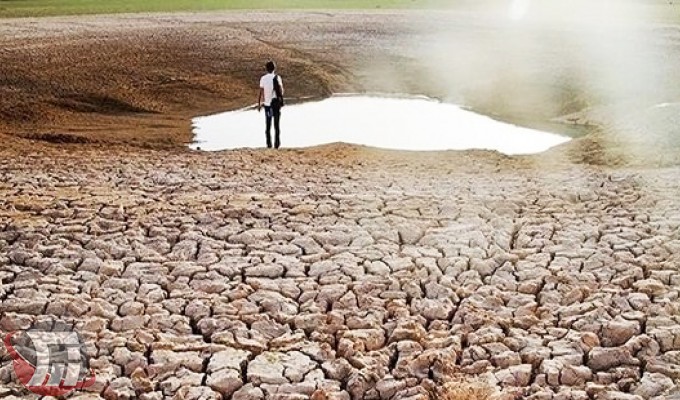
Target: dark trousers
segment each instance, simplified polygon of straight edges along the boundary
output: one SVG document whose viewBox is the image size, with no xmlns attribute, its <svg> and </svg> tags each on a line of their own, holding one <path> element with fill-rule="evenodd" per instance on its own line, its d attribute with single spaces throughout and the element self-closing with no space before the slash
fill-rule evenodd
<svg viewBox="0 0 680 400">
<path fill-rule="evenodd" d="M 278 149 L 280 146 L 280 124 L 281 108 L 274 101 L 271 106 L 265 106 L 266 126 L 266 139 L 267 147 L 270 148 L 272 147 L 271 136 L 271 131 L 272 119 L 274 120 L 275 138 L 274 147 Z"/>
</svg>

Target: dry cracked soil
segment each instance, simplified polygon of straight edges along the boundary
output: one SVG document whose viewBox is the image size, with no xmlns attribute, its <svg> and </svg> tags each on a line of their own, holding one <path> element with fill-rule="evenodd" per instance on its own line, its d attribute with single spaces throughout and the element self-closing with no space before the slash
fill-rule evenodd
<svg viewBox="0 0 680 400">
<path fill-rule="evenodd" d="M 493 390 L 511 398 L 552 399 L 667 399 L 680 378 L 679 178 L 678 168 L 627 171 L 579 166 L 540 166 L 536 160 L 520 160 L 484 153 L 401 154 L 335 144 L 313 150 L 237 151 L 213 154 L 156 151 L 64 150 L 50 147 L 15 157 L 2 149 L 0 199 L 1 330 L 17 331 L 52 315 L 73 323 L 85 340 L 98 383 L 74 398 L 283 399 L 457 399 L 461 390 Z M 1 395 L 21 395 L 7 357 L 0 369 Z"/>
<path fill-rule="evenodd" d="M 23 330 L 54 316 L 73 325 L 82 337 L 97 384 L 69 395 L 72 399 L 399 400 L 531 399 L 536 400 L 669 400 L 680 398 L 680 166 L 595 165 L 573 161 L 583 141 L 539 156 L 509 157 L 486 151 L 422 153 L 392 152 L 338 143 L 311 149 L 253 150 L 201 153 L 158 144 L 164 128 L 175 145 L 188 137 L 180 118 L 198 110 L 235 105 L 248 99 L 249 64 L 220 64 L 234 74 L 242 67 L 243 81 L 231 79 L 211 92 L 214 99 L 231 92 L 221 104 L 194 103 L 169 106 L 170 95 L 147 92 L 132 84 L 123 87 L 129 96 L 124 115 L 103 113 L 88 97 L 72 97 L 64 112 L 56 102 L 67 88 L 79 94 L 96 80 L 97 62 L 66 73 L 59 55 L 78 59 L 91 37 L 118 48 L 108 32 L 137 19 L 175 31 L 177 43 L 186 44 L 181 34 L 189 26 L 199 38 L 212 26 L 219 32 L 248 32 L 235 19 L 263 16 L 210 15 L 177 17 L 89 17 L 85 19 L 51 19 L 37 26 L 27 19 L 0 25 L 5 33 L 1 57 L 22 54 L 48 69 L 28 79 L 19 62 L 0 64 L 7 73 L 3 90 L 17 101 L 1 100 L 6 135 L 0 153 L 0 332 Z M 311 28 L 298 20 L 316 21 L 318 30 L 340 42 L 361 25 L 389 54 L 388 37 L 406 31 L 378 14 L 361 17 L 384 22 L 372 25 L 345 15 L 345 30 L 317 22 L 335 15 L 268 16 L 286 21 L 299 49 L 320 43 L 296 34 Z M 287 48 L 276 54 L 291 55 L 295 73 L 308 72 L 332 88 L 348 79 L 340 66 L 347 65 L 327 54 L 324 74 L 299 50 Z M 9 355 L 0 352 L 0 399 L 32 398 L 17 382 Z M 181 49 L 174 72 L 180 74 L 193 56 L 197 73 L 165 84 L 192 87 L 216 66 Z M 55 136 L 39 136 L 45 127 L 73 127 L 85 112 L 91 119 L 78 136 L 86 143 L 54 144 Z M 142 52 L 125 67 L 150 74 L 151 52 Z M 291 87 L 295 93 L 322 95 L 314 82 Z M 37 39 L 57 34 L 72 53 Z M 152 109 L 167 125 L 144 126 L 154 118 L 133 108 Z M 36 61 L 29 40 L 52 56 Z M 115 86 L 126 80 L 124 68 L 108 75 Z M 155 30 L 131 30 L 149 40 Z M 170 60 L 155 59 L 168 75 Z M 252 62 L 267 51 L 255 47 Z M 67 75 L 60 81 L 53 77 L 60 70 Z M 160 34 L 155 44 L 171 40 Z"/>
</svg>

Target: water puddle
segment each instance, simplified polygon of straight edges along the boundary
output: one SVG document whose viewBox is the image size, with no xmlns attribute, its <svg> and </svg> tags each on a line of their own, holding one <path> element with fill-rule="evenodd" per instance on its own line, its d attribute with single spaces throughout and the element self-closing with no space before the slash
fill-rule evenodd
<svg viewBox="0 0 680 400">
<path fill-rule="evenodd" d="M 343 142 L 397 150 L 415 150 L 420 151 L 482 149 L 496 150 L 509 155 L 538 153 L 570 140 L 567 136 L 526 128 L 498 121 L 453 105 L 422 97 L 383 97 L 359 95 L 337 95 L 323 100 L 290 105 L 283 108 L 281 119 L 281 135 L 282 147 L 307 147 L 336 142 Z M 193 119 L 195 141 L 190 148 L 211 151 L 242 148 L 265 147 L 264 121 L 264 110 L 260 113 L 250 108 Z"/>
</svg>

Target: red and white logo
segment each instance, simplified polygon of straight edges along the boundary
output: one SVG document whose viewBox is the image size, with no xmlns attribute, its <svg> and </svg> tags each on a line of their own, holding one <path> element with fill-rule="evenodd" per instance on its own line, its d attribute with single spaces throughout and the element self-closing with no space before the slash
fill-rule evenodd
<svg viewBox="0 0 680 400">
<path fill-rule="evenodd" d="M 63 396 L 75 390 L 79 390 L 91 386 L 95 383 L 95 374 L 89 367 L 89 363 L 85 351 L 83 342 L 77 332 L 69 329 L 65 324 L 57 322 L 35 326 L 25 331 L 18 331 L 7 334 L 4 339 L 4 344 L 13 361 L 13 368 L 20 383 L 30 391 L 40 396 Z"/>
</svg>

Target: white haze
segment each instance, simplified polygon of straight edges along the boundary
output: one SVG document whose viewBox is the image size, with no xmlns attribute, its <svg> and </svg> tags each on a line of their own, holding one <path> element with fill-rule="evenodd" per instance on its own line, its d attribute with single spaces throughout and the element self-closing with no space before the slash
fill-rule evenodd
<svg viewBox="0 0 680 400">
<path fill-rule="evenodd" d="M 578 118 L 604 125 L 621 139 L 647 134 L 624 129 L 632 115 L 638 111 L 662 103 L 678 103 L 680 75 L 676 67 L 680 63 L 677 37 L 670 38 L 664 33 L 663 14 L 675 6 L 659 1 L 591 0 L 534 0 L 478 1 L 452 0 L 444 11 L 431 13 L 414 19 L 408 41 L 392 52 L 404 62 L 389 64 L 370 59 L 364 67 L 365 84 L 375 89 L 377 79 L 389 82 L 388 89 L 397 92 L 421 92 L 489 114 L 529 121 L 547 121 L 579 112 Z M 652 134 L 673 135 L 674 129 L 663 126 Z M 442 0 L 433 0 L 440 7 Z"/>
</svg>

